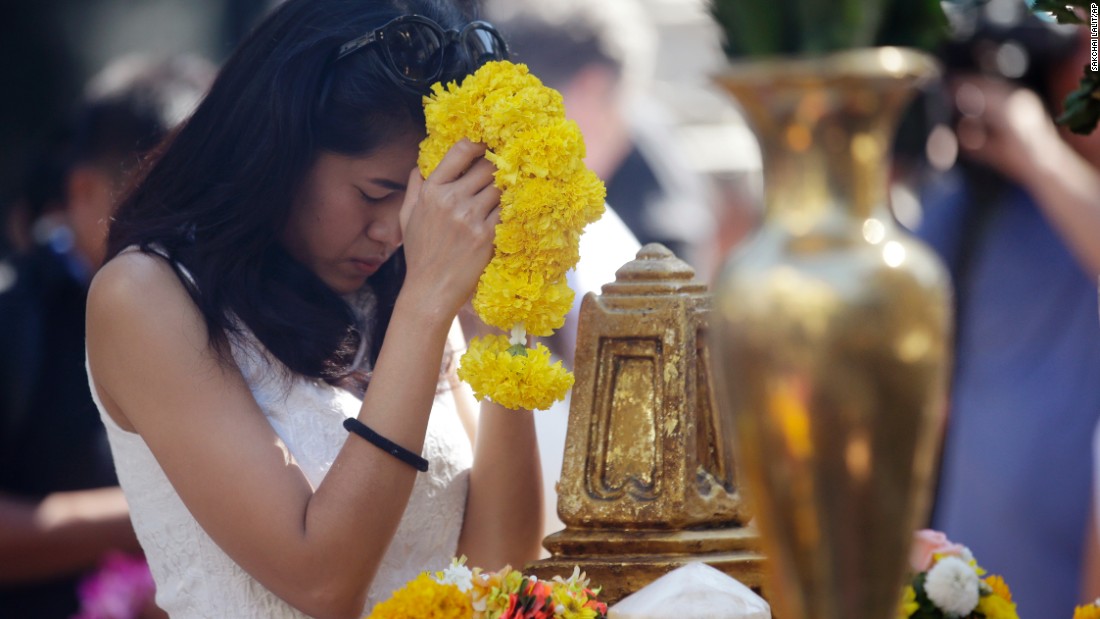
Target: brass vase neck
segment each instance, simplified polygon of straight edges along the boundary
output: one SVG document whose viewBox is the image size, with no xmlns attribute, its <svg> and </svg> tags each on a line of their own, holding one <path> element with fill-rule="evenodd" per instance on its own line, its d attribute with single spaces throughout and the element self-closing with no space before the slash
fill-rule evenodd
<svg viewBox="0 0 1100 619">
<path fill-rule="evenodd" d="M 886 218 L 888 180 L 893 139 L 900 114 L 920 86 L 940 74 L 934 58 L 914 50 L 886 47 L 854 50 L 815 58 L 793 58 L 734 63 L 714 79 L 739 103 L 760 144 L 765 176 L 765 202 L 769 216 L 785 220 L 792 234 L 803 234 L 822 229 L 832 217 Z"/>
</svg>

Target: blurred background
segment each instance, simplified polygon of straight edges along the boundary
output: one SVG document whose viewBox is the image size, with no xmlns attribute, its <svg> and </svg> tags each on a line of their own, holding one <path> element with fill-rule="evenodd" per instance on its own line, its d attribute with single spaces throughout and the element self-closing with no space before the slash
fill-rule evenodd
<svg viewBox="0 0 1100 619">
<path fill-rule="evenodd" d="M 1042 100 L 1034 108 L 1054 112 L 1080 77 L 1082 30 L 1059 29 L 1031 14 L 1023 0 L 974 0 L 950 15 L 955 37 L 939 54 L 949 78 L 918 97 L 899 134 L 891 199 L 895 217 L 934 243 L 951 264 L 959 298 L 960 334 L 986 333 L 982 341 L 960 340 L 960 369 L 992 369 L 970 393 L 992 393 L 1007 404 L 974 406 L 985 416 L 968 411 L 967 402 L 954 402 L 949 437 L 960 454 L 983 462 L 999 485 L 979 481 L 982 499 L 972 490 L 969 460 L 953 458 L 950 443 L 941 486 L 954 491 L 939 498 L 935 525 L 974 550 L 988 570 L 1003 574 L 1020 594 L 1022 616 L 1053 616 L 1077 595 L 1085 526 L 1096 536 L 1090 512 L 1093 427 L 1100 454 L 1100 326 L 1096 317 L 1096 266 L 1077 259 L 1086 249 L 1065 230 L 1086 229 L 1076 223 L 1053 225 L 1069 210 L 1089 213 L 1093 198 L 1072 209 L 1068 200 L 1033 200 L 1026 179 L 1013 177 L 1000 159 L 1032 150 L 1039 161 L 1071 144 L 1086 164 L 1077 167 L 1093 183 L 1100 168 L 1100 135 L 1078 140 L 1046 126 L 1046 148 L 993 148 L 1002 156 L 966 163 L 966 154 L 980 149 L 959 139 L 959 131 L 1017 88 L 1033 90 Z M 507 40 L 516 31 L 513 61 L 530 63 L 534 73 L 565 94 L 567 111 L 583 128 L 591 166 L 610 186 L 621 177 L 625 193 L 607 200 L 639 242 L 663 241 L 709 282 L 723 257 L 760 222 L 761 162 L 756 140 L 730 99 L 710 84 L 710 76 L 725 66 L 719 32 L 703 0 L 460 0 L 483 5 L 481 14 L 500 26 Z M 14 273 L 4 260 L 21 231 L 25 246 L 43 196 L 28 195 L 38 186 L 57 191 L 59 179 L 34 180 L 58 130 L 79 102 L 86 83 L 114 59 L 133 53 L 163 56 L 190 52 L 217 64 L 278 0 L 0 0 L 0 245 L 0 293 L 13 286 Z M 538 418 L 550 531 L 556 530 L 554 483 L 560 471 L 568 403 Z M 637 249 L 631 238 L 617 253 L 581 252 L 596 261 L 578 292 L 595 291 Z M 1088 592 L 1100 595 L 1100 558 L 1094 557 Z M 997 127 L 1036 140 L 1004 114 Z M 548 45 L 521 46 L 530 31 L 553 39 Z M 1066 172 L 1048 186 L 1073 187 Z M 76 369 L 84 386 L 82 343 Z M 978 91 L 992 77 L 1001 89 Z M 571 363 L 569 343 L 556 352 Z M 1020 530 L 1011 529 L 1004 515 L 1014 515 Z M 538 59 L 547 49 L 569 53 Z M 1035 325 L 1028 340 L 1019 325 Z M 574 71 L 559 71 L 567 60 L 575 64 Z"/>
<path fill-rule="evenodd" d="M 45 0 L 34 2 L 4 0 L 0 25 L 0 105 L 0 199 L 9 203 L 34 151 L 63 120 L 76 102 L 86 81 L 113 58 L 135 51 L 162 55 L 191 52 L 215 62 L 223 60 L 242 35 L 271 4 L 270 0 Z"/>
<path fill-rule="evenodd" d="M 223 62 L 235 44 L 261 16 L 278 2 L 271 0 L 45 0 L 34 2 L 4 0 L 4 18 L 0 23 L 0 83 L 5 84 L 0 99 L 0 208 L 9 213 L 37 154 L 76 103 L 87 80 L 112 59 L 135 52 L 157 55 L 191 52 L 215 63 Z M 638 118 L 631 123 L 646 127 L 663 146 L 681 154 L 672 160 L 694 185 L 691 191 L 714 207 L 724 199 L 739 199 L 745 176 L 760 166 L 755 142 L 726 98 L 709 87 L 708 74 L 722 62 L 718 31 L 707 16 L 704 0 L 640 0 L 598 3 L 612 23 L 605 44 L 621 59 L 629 88 L 645 97 L 630 97 L 629 114 Z M 503 3 L 514 11 L 538 10 L 550 21 L 573 13 L 582 3 L 561 0 L 543 3 Z M 707 216 L 700 215 L 694 229 L 683 232 L 689 237 L 713 229 Z M 699 264 L 713 261 L 701 256 L 690 261 Z"/>
</svg>

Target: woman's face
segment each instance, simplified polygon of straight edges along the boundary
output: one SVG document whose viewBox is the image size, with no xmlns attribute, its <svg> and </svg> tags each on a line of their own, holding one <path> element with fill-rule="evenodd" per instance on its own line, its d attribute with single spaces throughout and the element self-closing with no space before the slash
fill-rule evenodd
<svg viewBox="0 0 1100 619">
<path fill-rule="evenodd" d="M 390 258 L 402 242 L 399 217 L 410 172 L 416 165 L 419 137 L 406 134 L 396 138 L 366 157 L 349 157 L 323 151 L 307 175 L 302 191 L 292 207 L 288 224 L 282 236 L 284 245 L 291 255 L 313 271 L 326 285 L 339 294 L 354 292 Z"/>
</svg>

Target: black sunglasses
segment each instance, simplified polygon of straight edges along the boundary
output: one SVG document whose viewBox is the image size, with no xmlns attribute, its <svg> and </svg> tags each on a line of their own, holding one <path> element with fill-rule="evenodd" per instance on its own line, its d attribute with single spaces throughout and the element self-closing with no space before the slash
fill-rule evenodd
<svg viewBox="0 0 1100 619">
<path fill-rule="evenodd" d="M 472 71 L 489 61 L 508 59 L 509 55 L 506 44 L 501 36 L 491 24 L 483 21 L 472 21 L 460 30 L 446 30 L 430 19 L 417 15 L 407 15 L 398 17 L 368 33 L 344 43 L 338 50 L 336 61 L 341 59 L 373 44 L 378 43 L 387 68 L 398 83 L 420 90 L 441 78 L 445 71 Z M 449 58 L 447 52 L 452 47 L 456 56 Z"/>
</svg>

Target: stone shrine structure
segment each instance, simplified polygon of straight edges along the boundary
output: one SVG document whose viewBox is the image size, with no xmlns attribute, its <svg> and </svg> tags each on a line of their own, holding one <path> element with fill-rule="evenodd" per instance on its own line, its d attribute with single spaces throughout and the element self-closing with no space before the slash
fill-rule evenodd
<svg viewBox="0 0 1100 619">
<path fill-rule="evenodd" d="M 545 538 L 544 545 L 552 555 L 523 568 L 542 579 L 570 575 L 575 565 L 587 573 L 593 585 L 602 587 L 600 599 L 612 604 L 677 567 L 702 560 L 759 592 L 762 582 L 763 562 L 757 533 L 751 525 L 737 488 L 730 421 L 722 419 L 715 402 L 706 333 L 712 301 L 705 285 L 696 281 L 693 269 L 660 244 L 649 244 L 616 273 L 616 281 L 603 286 L 601 295 L 587 294 L 581 305 L 575 361 L 575 377 L 561 478 L 558 489 L 558 513 L 566 528 Z"/>
</svg>

